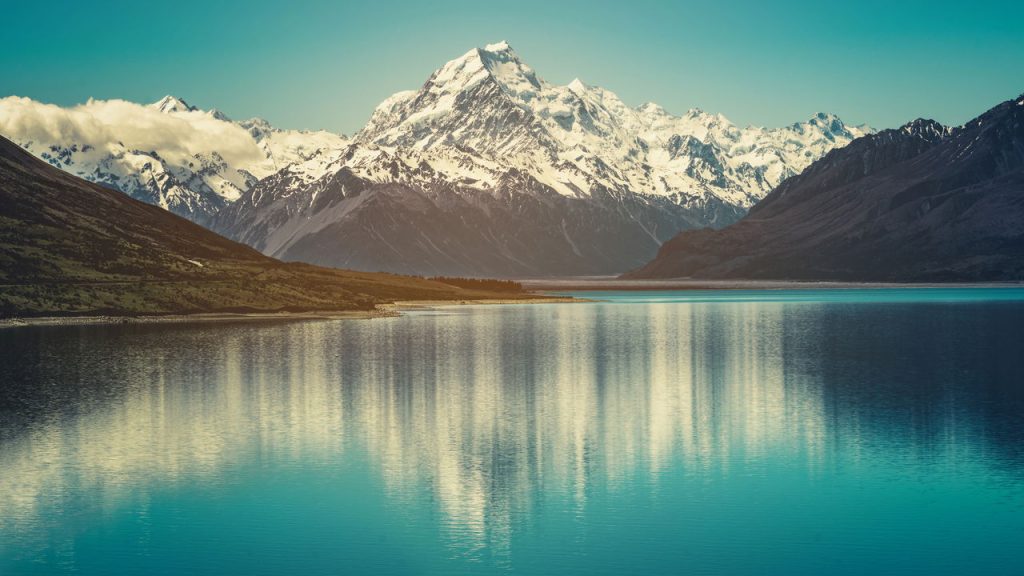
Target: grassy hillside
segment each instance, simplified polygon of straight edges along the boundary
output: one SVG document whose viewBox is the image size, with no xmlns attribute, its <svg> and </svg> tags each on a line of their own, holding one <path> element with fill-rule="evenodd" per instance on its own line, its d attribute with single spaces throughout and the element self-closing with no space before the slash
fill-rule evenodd
<svg viewBox="0 0 1024 576">
<path fill-rule="evenodd" d="M 156 207 L 69 175 L 37 159 L 0 136 L 0 317 L 64 315 L 153 315 L 209 312 L 331 311 L 372 309 L 377 304 L 401 300 L 453 300 L 511 296 L 507 288 L 495 293 L 485 283 L 456 285 L 441 281 L 386 274 L 352 272 L 274 260 Z"/>
</svg>

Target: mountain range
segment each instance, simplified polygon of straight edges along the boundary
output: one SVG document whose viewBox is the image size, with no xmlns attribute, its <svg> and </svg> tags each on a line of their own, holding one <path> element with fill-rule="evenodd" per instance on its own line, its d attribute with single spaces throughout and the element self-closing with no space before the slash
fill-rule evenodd
<svg viewBox="0 0 1024 576">
<path fill-rule="evenodd" d="M 82 178 L 123 192 L 136 199 L 159 206 L 201 224 L 208 225 L 217 212 L 238 198 L 256 182 L 293 162 L 305 159 L 320 149 L 340 147 L 346 138 L 324 131 L 279 130 L 260 118 L 234 122 L 217 110 L 202 111 L 180 98 L 169 96 L 147 106 L 119 100 L 91 100 L 80 106 L 64 108 L 14 96 L 0 99 L 0 132 L 50 164 Z"/>
<path fill-rule="evenodd" d="M 147 106 L 120 101 L 92 101 L 69 110 L 15 97 L 0 99 L 0 132 L 55 166 L 165 208 L 277 258 L 350 268 L 422 274 L 520 276 L 616 273 L 642 265 L 678 230 L 731 225 L 773 188 L 831 150 L 872 132 L 869 128 L 847 126 L 835 115 L 822 114 L 783 128 L 738 127 L 720 115 L 694 109 L 676 117 L 653 103 L 631 108 L 610 91 L 575 80 L 562 87 L 544 81 L 504 42 L 472 50 L 439 68 L 418 90 L 400 92 L 380 103 L 363 129 L 351 138 L 325 132 L 281 131 L 258 119 L 235 122 L 217 110 L 203 111 L 173 96 Z"/>
<path fill-rule="evenodd" d="M 844 148 L 831 151 L 800 174 L 784 181 L 738 222 L 725 228 L 684 231 L 665 244 L 653 261 L 628 274 L 626 278 L 674 278 L 887 281 L 895 282 L 1024 280 L 1024 95 L 1000 104 L 960 127 L 946 127 L 934 121 L 919 119 L 897 129 L 883 131 L 857 139 Z"/>
</svg>

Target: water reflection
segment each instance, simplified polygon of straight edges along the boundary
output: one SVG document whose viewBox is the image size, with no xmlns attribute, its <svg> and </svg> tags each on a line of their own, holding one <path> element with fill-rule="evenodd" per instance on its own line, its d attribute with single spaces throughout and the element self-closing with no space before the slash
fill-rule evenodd
<svg viewBox="0 0 1024 576">
<path fill-rule="evenodd" d="M 9 382 L 0 395 L 0 532 L 24 546 L 52 546 L 52 527 L 68 521 L 60 512 L 87 504 L 98 511 L 145 504 L 152 492 L 174 486 L 226 482 L 240 466 L 328 466 L 364 452 L 397 508 L 432 494 L 443 532 L 456 555 L 508 554 L 512 536 L 551 495 L 565 495 L 582 518 L 595 485 L 613 493 L 689 478 L 706 481 L 742 474 L 756 476 L 768 461 L 785 461 L 807 477 L 826 476 L 837 467 L 866 466 L 880 458 L 903 465 L 954 467 L 981 461 L 1016 483 L 1021 481 L 1022 412 L 1021 308 L 1020 304 L 919 306 L 741 302 L 566 305 L 470 308 L 387 320 L 231 326 L 140 326 L 18 330 L 0 334 Z"/>
</svg>

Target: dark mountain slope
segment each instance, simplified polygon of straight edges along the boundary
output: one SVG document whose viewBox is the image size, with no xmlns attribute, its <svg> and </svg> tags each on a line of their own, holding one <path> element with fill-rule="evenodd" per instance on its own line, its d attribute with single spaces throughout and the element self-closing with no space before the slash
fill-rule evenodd
<svg viewBox="0 0 1024 576">
<path fill-rule="evenodd" d="M 685 231 L 663 245 L 654 261 L 624 277 L 641 278 L 776 279 L 870 281 L 975 281 L 1024 279 L 1024 96 L 1001 104 L 963 126 L 951 130 L 921 119 L 901 128 L 859 138 L 843 149 L 833 150 L 802 173 L 783 182 L 739 222 L 722 230 Z"/>
<path fill-rule="evenodd" d="M 158 208 L 132 199 L 123 194 L 80 179 L 40 161 L 10 141 L 0 137 L 0 315 L 160 314 L 227 311 L 319 311 L 371 309 L 375 304 L 400 299 L 448 299 L 479 298 L 496 295 L 482 290 L 468 290 L 435 281 L 384 274 L 361 273 L 279 262 Z"/>
<path fill-rule="evenodd" d="M 514 172 L 504 177 L 492 192 L 454 186 L 435 179 L 428 186 L 411 183 L 377 183 L 361 178 L 344 168 L 317 184 L 296 191 L 288 186 L 287 169 L 260 182 L 216 218 L 215 229 L 229 237 L 255 247 L 269 255 L 285 260 L 365 270 L 400 271 L 423 275 L 459 275 L 509 277 L 611 273 L 639 265 L 656 252 L 660 241 L 678 230 L 681 224 L 696 225 L 697 215 L 688 220 L 683 210 L 669 200 L 598 192 L 584 199 L 566 197 L 546 189 L 527 174 Z"/>
</svg>

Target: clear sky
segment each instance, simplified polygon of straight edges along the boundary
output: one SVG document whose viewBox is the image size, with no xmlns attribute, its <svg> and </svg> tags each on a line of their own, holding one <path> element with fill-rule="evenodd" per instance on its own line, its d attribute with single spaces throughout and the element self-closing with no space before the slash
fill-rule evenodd
<svg viewBox="0 0 1024 576">
<path fill-rule="evenodd" d="M 849 122 L 891 128 L 919 116 L 960 124 L 995 104 L 1024 92 L 1024 2 L 979 0 L 957 2 L 929 1 L 655 1 L 585 2 L 551 0 L 461 1 L 220 1 L 114 2 L 91 0 L 87 2 L 3 2 L 0 41 L 0 96 L 19 95 L 66 106 L 93 97 L 149 102 L 171 92 L 203 108 L 217 107 L 235 119 L 259 115 L 284 128 L 327 128 L 351 134 L 364 123 L 377 103 L 395 91 L 420 87 L 433 70 L 473 47 L 505 39 L 541 77 L 561 85 L 575 78 L 613 90 L 630 106 L 653 100 L 677 115 L 692 107 L 722 113 L 738 124 L 777 126 L 808 118 L 817 111 L 835 112 Z"/>
</svg>

